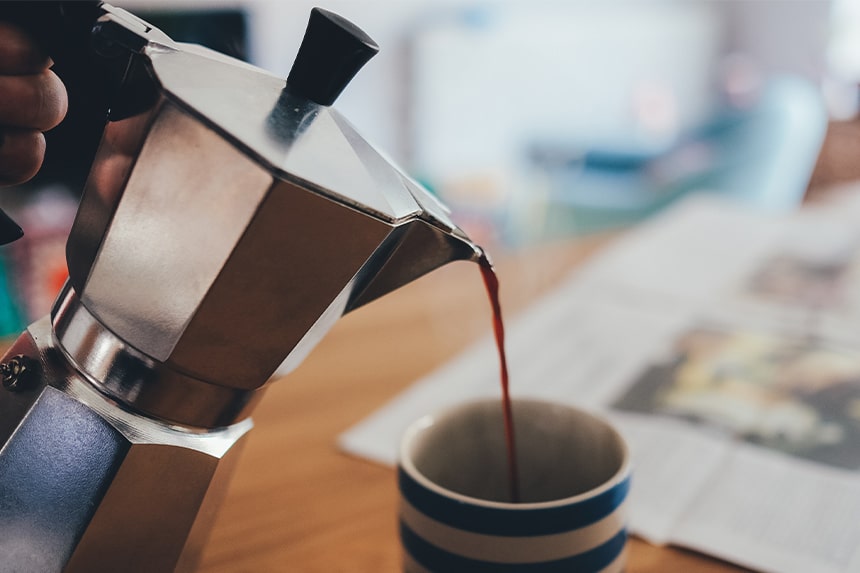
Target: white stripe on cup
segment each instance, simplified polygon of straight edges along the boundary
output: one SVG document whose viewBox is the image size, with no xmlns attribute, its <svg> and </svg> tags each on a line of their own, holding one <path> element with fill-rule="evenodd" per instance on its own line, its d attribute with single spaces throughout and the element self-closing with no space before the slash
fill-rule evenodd
<svg viewBox="0 0 860 573">
<path fill-rule="evenodd" d="M 400 498 L 400 517 L 406 525 L 422 538 L 437 547 L 458 555 L 478 560 L 497 563 L 523 563 L 558 560 L 576 555 L 605 543 L 625 527 L 623 504 L 601 520 L 587 526 L 562 533 L 527 537 L 495 536 L 471 532 L 452 527 L 432 519 L 415 508 L 407 500 Z"/>
<path fill-rule="evenodd" d="M 405 549 L 403 552 L 403 569 L 404 573 L 433 573 L 417 562 L 413 558 Z M 625 548 L 612 562 L 597 573 L 623 573 L 626 563 L 626 557 L 627 549 Z"/>
</svg>

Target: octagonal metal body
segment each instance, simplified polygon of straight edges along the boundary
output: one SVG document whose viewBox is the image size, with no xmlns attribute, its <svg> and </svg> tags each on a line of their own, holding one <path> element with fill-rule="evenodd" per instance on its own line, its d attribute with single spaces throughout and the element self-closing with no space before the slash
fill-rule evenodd
<svg viewBox="0 0 860 573">
<path fill-rule="evenodd" d="M 7 356 L 24 356 L 29 361 L 31 375 L 18 390 L 0 390 L 0 571 L 34 573 L 112 571 L 138 572 L 194 570 L 246 435 L 252 424 L 250 419 L 220 430 L 197 432 L 171 426 L 127 412 L 99 393 L 74 370 L 54 342 L 48 318 L 33 324 L 13 345 Z"/>
</svg>

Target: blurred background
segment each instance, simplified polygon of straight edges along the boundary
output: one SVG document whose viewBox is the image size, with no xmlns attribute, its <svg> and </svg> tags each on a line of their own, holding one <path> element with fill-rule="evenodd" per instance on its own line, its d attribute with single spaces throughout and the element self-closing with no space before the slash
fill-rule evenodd
<svg viewBox="0 0 860 573">
<path fill-rule="evenodd" d="M 613 230 L 637 223 L 690 192 L 711 192 L 733 197 L 757 209 L 783 213 L 839 184 L 860 178 L 860 4 L 854 0 L 602 0 L 598 1 L 330 0 L 321 5 L 354 21 L 378 42 L 381 49 L 335 104 L 363 134 L 446 201 L 467 233 L 492 250 L 519 249 L 541 242 Z M 90 84 L 70 85 L 70 119 L 50 134 L 45 170 L 28 185 L 4 191 L 0 203 L 26 229 L 26 238 L 3 250 L 0 289 L 0 335 L 15 333 L 46 311 L 66 277 L 63 246 L 98 138 L 98 122 L 92 122 Z M 287 77 L 312 7 L 320 2 L 247 0 L 171 1 L 118 0 L 114 3 L 148 20 L 178 40 L 201 43 Z"/>
</svg>

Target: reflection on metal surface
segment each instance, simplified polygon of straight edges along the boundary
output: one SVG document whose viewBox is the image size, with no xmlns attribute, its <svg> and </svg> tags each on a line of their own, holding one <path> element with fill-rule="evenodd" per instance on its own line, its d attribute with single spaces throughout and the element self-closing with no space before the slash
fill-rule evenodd
<svg viewBox="0 0 860 573">
<path fill-rule="evenodd" d="M 170 104 L 164 104 L 153 122 L 135 163 L 81 294 L 82 302 L 115 332 L 142 352 L 160 361 L 167 359 L 197 307 L 245 230 L 272 181 L 271 176 L 205 126 Z M 193 154 L 194 169 L 188 169 L 189 154 Z"/>
<path fill-rule="evenodd" d="M 71 287 L 67 284 L 52 313 L 52 322 L 58 350 L 66 356 L 75 369 L 83 375 L 99 390 L 125 406 L 157 419 L 198 428 L 211 428 L 224 427 L 247 417 L 262 392 L 221 386 L 187 376 L 143 354 L 118 337 L 94 317 L 80 301 Z"/>
<path fill-rule="evenodd" d="M 0 455 L 0 552 L 7 571 L 60 571 L 72 553 L 78 533 L 85 529 L 100 498 L 100 494 L 130 446 L 106 422 L 83 405 L 49 386 L 44 391 L 10 441 L 6 443 Z"/>
<path fill-rule="evenodd" d="M 27 573 L 54 571 L 152 571 L 193 570 L 214 515 L 208 507 L 219 503 L 245 434 L 252 426 L 250 419 L 219 430 L 203 431 L 166 424 L 125 410 L 93 388 L 90 382 L 79 375 L 55 345 L 50 322 L 45 318 L 31 326 L 13 346 L 9 353 L 26 356 L 38 364 L 38 381 L 25 392 L 0 392 L 0 507 L 0 570 Z M 188 569 L 174 568 L 177 563 L 184 564 Z"/>
</svg>

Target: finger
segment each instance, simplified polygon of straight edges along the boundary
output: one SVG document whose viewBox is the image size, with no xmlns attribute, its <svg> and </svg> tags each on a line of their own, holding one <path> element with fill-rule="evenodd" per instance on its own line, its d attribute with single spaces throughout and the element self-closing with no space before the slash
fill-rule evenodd
<svg viewBox="0 0 860 573">
<path fill-rule="evenodd" d="M 0 125 L 45 131 L 54 127 L 64 118 L 68 104 L 65 88 L 60 79 L 49 69 L 37 75 L 15 76 L 0 76 Z"/>
<path fill-rule="evenodd" d="M 33 177 L 38 171 L 43 161 L 45 149 L 45 139 L 43 134 L 36 130 L 9 129 L 3 129 L 0 146 L 0 185 L 12 185 L 25 182 Z"/>
<path fill-rule="evenodd" d="M 0 22 L 0 74 L 21 75 L 36 74 L 50 67 L 51 61 L 47 55 L 27 33 L 14 25 L 4 22 Z"/>
</svg>

